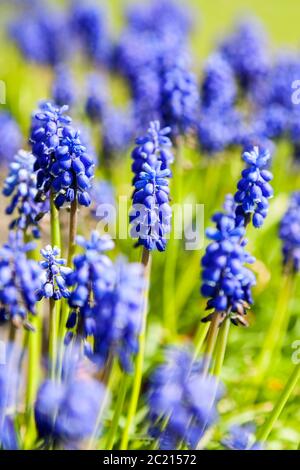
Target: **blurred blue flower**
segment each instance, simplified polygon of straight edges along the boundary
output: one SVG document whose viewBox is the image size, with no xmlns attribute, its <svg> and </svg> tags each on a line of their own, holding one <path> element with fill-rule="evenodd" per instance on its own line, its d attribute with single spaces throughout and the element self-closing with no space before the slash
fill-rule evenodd
<svg viewBox="0 0 300 470">
<path fill-rule="evenodd" d="M 252 219 L 253 226 L 257 228 L 261 227 L 267 215 L 269 204 L 268 199 L 273 196 L 273 189 L 269 183 L 269 182 L 273 177 L 271 172 L 267 168 L 270 162 L 271 156 L 269 150 L 261 148 L 255 146 L 251 149 L 244 152 L 242 157 L 248 167 L 242 171 L 241 178 L 238 183 L 237 187 L 238 189 L 234 197 L 237 204 L 237 208 L 236 212 L 238 220 L 246 224 Z"/>
<path fill-rule="evenodd" d="M 102 119 L 109 99 L 108 86 L 105 79 L 102 75 L 93 73 L 88 76 L 87 85 L 87 95 L 85 105 L 85 109 L 86 113 L 91 120 L 99 123 Z"/>
<path fill-rule="evenodd" d="M 263 450 L 261 443 L 255 442 L 254 431 L 253 427 L 249 425 L 245 425 L 241 426 L 235 425 L 230 428 L 230 433 L 228 437 L 222 440 L 222 444 L 228 449 L 241 451 L 242 450 Z"/>
<path fill-rule="evenodd" d="M 59 106 L 63 106 L 66 105 L 71 106 L 75 102 L 76 98 L 76 89 L 72 74 L 68 68 L 64 66 L 56 67 L 55 75 L 52 87 L 52 95 L 54 103 Z"/>
<path fill-rule="evenodd" d="M 223 112 L 234 105 L 237 95 L 237 86 L 232 68 L 220 53 L 213 53 L 208 59 L 204 67 L 204 74 L 201 86 L 201 103 L 204 113 L 208 110 L 214 109 L 217 112 Z"/>
<path fill-rule="evenodd" d="M 195 125 L 198 117 L 200 104 L 198 87 L 196 77 L 191 72 L 187 70 L 186 65 L 178 60 L 175 64 L 170 66 L 167 64 L 162 75 L 162 92 L 161 103 L 164 122 L 171 126 L 172 131 L 174 135 L 183 134 L 195 128 Z"/>
<path fill-rule="evenodd" d="M 283 264 L 288 269 L 292 269 L 297 273 L 300 269 L 300 192 L 296 192 L 291 195 L 289 206 L 280 223 L 279 236 L 282 242 Z"/>
<path fill-rule="evenodd" d="M 115 191 L 113 185 L 109 181 L 105 180 L 94 180 L 90 193 L 92 201 L 91 212 L 92 216 L 97 219 L 103 214 L 97 209 L 103 205 L 108 205 L 112 208 L 116 208 L 116 202 Z M 111 218 L 109 217 L 113 214 L 108 213 L 104 216 Z"/>
<path fill-rule="evenodd" d="M 100 303 L 108 291 L 112 291 L 115 280 L 115 274 L 112 261 L 102 252 L 110 250 L 114 247 L 113 241 L 106 235 L 100 236 L 97 231 L 92 231 L 90 240 L 87 240 L 82 237 L 77 237 L 77 244 L 84 249 L 83 253 L 75 256 L 73 261 L 74 265 L 74 271 L 67 276 L 67 284 L 71 286 L 75 286 L 69 298 L 69 304 L 72 310 L 67 323 L 67 328 L 72 330 L 78 323 L 78 317 L 80 318 L 83 329 L 82 333 L 86 336 L 94 334 L 96 324 L 95 320 Z"/>
<path fill-rule="evenodd" d="M 18 125 L 9 113 L 3 110 L 0 114 L 0 165 L 6 165 L 14 156 L 18 151 L 22 144 L 22 136 Z"/>
<path fill-rule="evenodd" d="M 71 29 L 74 34 L 78 37 L 84 53 L 94 62 L 97 64 L 109 65 L 111 60 L 112 48 L 112 44 L 109 36 L 108 25 L 108 20 L 106 12 L 94 1 L 73 0 L 69 14 Z"/>
<path fill-rule="evenodd" d="M 135 125 L 132 110 L 129 108 L 124 109 L 120 108 L 107 107 L 103 115 L 102 130 L 102 151 L 105 159 L 109 160 L 116 156 L 126 152 L 129 148 L 135 133 Z"/>
<path fill-rule="evenodd" d="M 244 265 L 248 263 L 253 263 L 254 259 L 245 250 L 246 240 L 242 239 L 245 233 L 245 228 L 242 226 L 237 226 L 237 222 L 235 213 L 236 207 L 232 196 L 227 196 L 224 206 L 225 212 L 220 212 L 215 214 L 212 219 L 216 224 L 216 228 L 211 228 L 206 231 L 207 237 L 212 241 L 208 246 L 202 260 L 202 281 L 201 292 L 203 296 L 208 298 L 207 306 L 207 310 L 215 310 L 225 315 L 229 315 L 233 323 L 245 325 L 246 323 L 245 317 L 248 306 L 253 303 L 251 292 L 251 288 L 256 284 L 254 274 L 247 268 Z M 213 314 L 209 314 L 203 321 L 211 320 Z"/>
<path fill-rule="evenodd" d="M 65 376 L 61 382 L 56 382 L 49 380 L 44 381 L 39 389 L 35 406 L 35 416 L 39 437 L 47 440 L 52 439 L 55 444 L 58 448 L 75 449 L 85 440 L 92 437 L 95 431 L 98 436 L 100 429 L 95 429 L 99 426 L 98 417 L 105 398 L 105 389 L 103 385 L 96 380 L 83 368 L 75 364 L 71 371 Z"/>
<path fill-rule="evenodd" d="M 248 89 L 259 77 L 263 76 L 267 73 L 269 65 L 269 60 L 267 42 L 264 30 L 255 18 L 243 20 L 237 24 L 235 31 L 221 42 L 219 48 L 220 52 L 229 63 L 234 71 L 243 88 Z"/>
<path fill-rule="evenodd" d="M 132 370 L 132 356 L 138 352 L 138 338 L 142 323 L 143 293 L 144 284 L 143 267 L 140 263 L 129 263 L 120 257 L 115 264 L 115 284 L 114 288 L 111 292 L 107 292 L 100 304 L 98 312 L 96 315 L 96 328 L 95 335 L 94 354 L 101 359 L 101 363 L 105 364 L 109 354 L 117 355 L 123 368 L 128 372 Z"/>
<path fill-rule="evenodd" d="M 11 202 L 6 208 L 6 214 L 11 215 L 16 210 L 18 215 L 10 222 L 9 229 L 18 229 L 25 232 L 31 228 L 32 235 L 37 238 L 41 235 L 38 224 L 39 220 L 48 209 L 48 204 L 36 202 L 35 199 L 37 195 L 37 182 L 36 175 L 33 170 L 36 158 L 31 153 L 21 149 L 14 157 L 13 161 L 9 164 L 9 173 L 4 182 L 3 194 L 7 197 L 12 196 Z"/>
<path fill-rule="evenodd" d="M 10 24 L 9 31 L 10 35 L 20 50 L 23 55 L 27 60 L 41 64 L 54 66 L 62 62 L 69 57 L 72 51 L 72 41 L 70 40 L 71 32 L 66 14 L 60 10 L 49 8 L 49 4 L 45 4 L 40 2 L 29 11 L 25 10 Z"/>
<path fill-rule="evenodd" d="M 35 314 L 36 300 L 36 292 L 40 287 L 40 275 L 41 271 L 37 262 L 31 259 L 26 259 L 26 252 L 34 247 L 32 243 L 23 245 L 23 234 L 20 232 L 10 232 L 8 242 L 4 244 L 0 250 L 0 300 L 1 304 L 0 313 L 0 320 L 5 321 L 10 319 L 17 327 L 22 321 L 25 327 L 30 327 L 27 318 L 28 313 Z"/>
<path fill-rule="evenodd" d="M 60 253 L 60 249 L 56 247 L 52 247 L 48 245 L 40 251 L 44 259 L 44 260 L 39 263 L 43 271 L 41 278 L 41 282 L 42 284 L 41 289 L 38 290 L 37 295 L 38 300 L 41 300 L 43 297 L 58 300 L 62 298 L 69 298 L 70 294 L 69 290 L 67 288 L 65 278 L 72 272 L 72 268 L 66 267 L 66 260 L 59 257 Z"/>
<path fill-rule="evenodd" d="M 176 450 L 181 443 L 191 448 L 195 449 L 206 431 L 219 417 L 215 406 L 222 396 L 222 388 L 215 377 L 210 375 L 206 376 L 202 374 L 202 362 L 194 362 L 191 353 L 187 350 L 176 348 L 168 348 L 165 362 L 156 369 L 152 375 L 150 389 L 148 398 L 150 427 L 149 432 L 151 437 L 158 441 L 159 448 L 166 450 Z"/>
</svg>

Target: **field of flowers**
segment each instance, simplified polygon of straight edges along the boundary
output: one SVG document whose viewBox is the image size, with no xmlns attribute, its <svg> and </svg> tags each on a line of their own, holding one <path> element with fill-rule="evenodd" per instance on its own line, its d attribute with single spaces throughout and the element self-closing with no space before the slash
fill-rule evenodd
<svg viewBox="0 0 300 470">
<path fill-rule="evenodd" d="M 241 11 L 244 2 L 207 2 L 167 0 L 124 1 L 78 0 L 1 0 L 0 5 L 0 229 L 0 449 L 7 450 L 204 450 L 300 450 L 300 303 L 299 284 L 300 258 L 300 71 L 299 30 L 296 19 L 300 9 L 296 1 L 248 2 L 249 11 Z"/>
</svg>

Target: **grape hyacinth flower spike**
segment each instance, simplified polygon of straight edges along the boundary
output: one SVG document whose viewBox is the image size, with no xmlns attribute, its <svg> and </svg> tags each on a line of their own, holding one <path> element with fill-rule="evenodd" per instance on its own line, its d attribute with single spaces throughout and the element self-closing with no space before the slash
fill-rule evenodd
<svg viewBox="0 0 300 470">
<path fill-rule="evenodd" d="M 225 202 L 225 212 L 216 213 L 212 219 L 216 224 L 216 228 L 207 230 L 206 235 L 211 240 L 202 259 L 202 283 L 201 292 L 203 296 L 209 299 L 207 303 L 207 310 L 213 310 L 221 313 L 224 317 L 224 312 L 229 315 L 233 323 L 243 325 L 247 324 L 245 319 L 246 311 L 253 302 L 251 293 L 251 289 L 255 284 L 255 275 L 243 265 L 254 262 L 254 258 L 245 251 L 245 246 L 247 242 L 243 237 L 246 229 L 242 226 L 236 227 L 235 205 L 230 195 Z M 202 320 L 211 320 L 214 314 L 210 314 Z"/>
<path fill-rule="evenodd" d="M 71 268 L 66 267 L 66 260 L 59 257 L 60 253 L 60 249 L 56 247 L 52 248 L 49 244 L 43 249 L 41 249 L 41 255 L 43 256 L 44 260 L 40 262 L 40 265 L 43 270 L 42 281 L 42 288 L 36 293 L 39 300 L 43 298 L 51 298 L 55 300 L 61 299 L 63 297 L 69 299 L 70 293 L 66 285 L 66 277 L 72 272 Z"/>
<path fill-rule="evenodd" d="M 240 181 L 238 182 L 237 189 L 234 198 L 237 205 L 236 211 L 237 223 L 246 226 L 250 221 L 252 215 L 252 223 L 254 227 L 258 228 L 262 226 L 267 215 L 269 206 L 268 200 L 273 196 L 273 189 L 269 182 L 273 178 L 272 174 L 267 168 L 271 158 L 270 153 L 267 149 L 263 149 L 255 146 L 244 152 L 242 157 L 248 166 L 242 172 Z"/>
<path fill-rule="evenodd" d="M 295 272 L 299 272 L 300 268 L 300 192 L 294 192 L 291 197 L 289 206 L 280 223 L 279 236 L 282 242 L 283 264 L 286 270 L 292 269 Z"/>
<path fill-rule="evenodd" d="M 188 350 L 171 348 L 167 352 L 165 362 L 157 368 L 152 376 L 148 399 L 150 427 L 149 432 L 150 436 L 157 442 L 159 449 L 166 450 L 172 450 L 177 449 L 179 445 L 183 444 L 191 449 L 196 449 L 205 432 L 214 424 L 218 417 L 216 406 L 222 395 L 222 388 L 216 378 L 211 375 L 205 376 L 203 372 L 202 362 L 198 361 L 194 362 L 192 355 Z"/>
<path fill-rule="evenodd" d="M 0 250 L 0 300 L 1 304 L 0 315 L 1 322 L 11 320 L 14 325 L 18 326 L 23 323 L 25 327 L 31 328 L 28 318 L 28 314 L 36 314 L 36 293 L 40 287 L 40 268 L 37 262 L 26 257 L 26 252 L 33 248 L 33 243 L 23 244 L 23 236 L 21 232 L 11 232 L 9 236 L 8 242 L 4 244 Z"/>
<path fill-rule="evenodd" d="M 99 305 L 98 312 L 96 316 L 96 327 L 94 353 L 101 358 L 102 365 L 108 358 L 109 353 L 118 356 L 123 369 L 127 372 L 132 372 L 132 356 L 138 352 L 139 347 L 138 342 L 138 338 L 142 325 L 143 289 L 145 285 L 143 267 L 141 263 L 129 263 L 122 258 L 117 260 L 115 267 L 116 274 L 115 285 L 112 291 L 107 291 Z"/>
<path fill-rule="evenodd" d="M 83 248 L 84 252 L 75 256 L 73 261 L 74 265 L 74 269 L 67 277 L 66 281 L 69 286 L 75 286 L 68 300 L 71 310 L 69 317 L 65 319 L 68 332 L 65 339 L 67 343 L 73 337 L 75 327 L 83 328 L 83 331 L 77 331 L 84 336 L 94 335 L 96 327 L 96 316 L 101 303 L 105 295 L 108 291 L 112 291 L 115 280 L 115 275 L 112 262 L 103 252 L 113 249 L 114 244 L 110 237 L 106 236 L 100 236 L 97 231 L 93 231 L 89 240 L 87 240 L 82 237 L 77 237 L 77 244 Z"/>
<path fill-rule="evenodd" d="M 37 171 L 37 185 L 41 194 L 45 197 L 51 189 L 54 196 L 54 203 L 59 210 L 65 203 L 70 204 L 74 201 L 78 201 L 80 205 L 88 206 L 91 201 L 88 191 L 91 184 L 90 182 L 94 172 L 94 164 L 93 159 L 86 151 L 86 147 L 82 145 L 79 131 L 77 131 L 70 126 L 71 118 L 64 114 L 68 107 L 57 108 L 52 103 L 42 103 L 39 112 L 35 114 L 35 118 L 33 122 L 31 135 L 32 151 L 36 158 L 34 169 Z"/>
<path fill-rule="evenodd" d="M 48 209 L 48 203 L 39 203 L 35 201 L 37 194 L 37 184 L 36 175 L 33 170 L 36 158 L 31 153 L 21 149 L 15 156 L 9 167 L 9 173 L 4 183 L 3 194 L 7 197 L 12 196 L 11 202 L 6 208 L 6 214 L 10 215 L 17 211 L 17 215 L 12 221 L 9 226 L 10 229 L 18 229 L 25 232 L 30 228 L 32 233 L 35 238 L 39 238 L 40 234 L 38 223 L 39 220 Z"/>
<path fill-rule="evenodd" d="M 137 145 L 132 153 L 133 163 L 132 168 L 135 175 L 133 181 L 135 188 L 133 195 L 133 206 L 130 216 L 130 221 L 132 225 L 131 232 L 131 236 L 138 239 L 136 246 L 143 246 L 150 251 L 157 249 L 164 252 L 166 245 L 166 235 L 170 232 L 171 226 L 171 209 L 169 203 L 169 179 L 171 175 L 169 165 L 173 160 L 173 156 L 169 149 L 171 145 L 170 138 L 166 135 L 170 132 L 170 128 L 160 129 L 160 124 L 156 121 L 151 123 L 146 136 L 136 140 Z"/>
</svg>

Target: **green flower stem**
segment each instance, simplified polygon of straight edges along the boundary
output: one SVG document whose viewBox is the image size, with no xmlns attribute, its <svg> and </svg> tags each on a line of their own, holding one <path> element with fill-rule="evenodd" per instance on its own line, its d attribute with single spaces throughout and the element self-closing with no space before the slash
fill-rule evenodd
<svg viewBox="0 0 300 470">
<path fill-rule="evenodd" d="M 144 277 L 145 275 L 145 282 L 143 306 L 143 317 L 141 331 L 139 337 L 139 350 L 136 358 L 135 367 L 135 372 L 133 380 L 133 384 L 125 426 L 120 446 L 121 450 L 127 450 L 131 431 L 132 429 L 138 403 L 142 380 L 143 368 L 145 349 L 145 343 L 146 327 L 148 308 L 149 284 L 150 279 L 151 261 L 150 253 L 147 249 L 143 248 L 142 257 L 142 263 L 145 268 Z"/>
<path fill-rule="evenodd" d="M 53 381 L 55 379 L 55 375 L 57 363 L 58 343 L 58 337 L 57 333 L 58 329 L 58 310 L 55 299 L 50 298 L 49 301 L 49 348 L 50 370 L 50 377 Z"/>
<path fill-rule="evenodd" d="M 165 263 L 163 278 L 163 282 L 164 286 L 163 291 L 163 308 L 165 333 L 167 340 L 174 340 L 177 330 L 177 320 L 176 297 L 176 270 L 180 245 L 179 241 L 175 236 L 176 231 L 173 223 L 173 228 L 166 252 Z M 176 155 L 174 176 L 173 180 L 176 184 L 173 195 L 175 203 L 180 204 L 183 198 L 183 163 L 182 155 L 183 139 L 178 136 L 176 143 Z"/>
<path fill-rule="evenodd" d="M 61 240 L 60 227 L 59 216 L 59 212 L 55 206 L 54 201 L 54 196 L 51 192 L 50 199 L 50 219 L 51 229 L 50 227 L 51 233 L 51 243 L 53 247 L 56 246 L 59 248 L 61 247 Z"/>
<path fill-rule="evenodd" d="M 287 316 L 288 318 L 288 308 L 295 277 L 291 274 L 284 274 L 276 306 L 276 309 L 264 341 L 261 353 L 258 360 L 257 374 L 256 378 L 258 387 L 262 384 L 274 358 L 275 353 L 281 338 L 285 335 L 286 328 L 283 327 L 288 323 Z"/>
<path fill-rule="evenodd" d="M 230 327 L 230 320 L 229 318 L 225 318 L 221 325 L 219 334 L 216 348 L 215 361 L 213 372 L 215 376 L 219 377 L 223 366 L 227 344 L 229 331 Z"/>
<path fill-rule="evenodd" d="M 67 264 L 68 267 L 72 267 L 72 263 L 76 248 L 76 239 L 78 223 L 78 208 L 77 195 L 75 192 L 75 196 L 70 208 L 69 231 L 68 243 Z M 69 308 L 67 299 L 62 299 L 61 303 L 61 307 L 59 329 L 59 338 L 60 342 L 58 364 L 58 376 L 60 376 L 62 366 L 64 350 L 63 339 L 65 335 L 66 331 L 66 323 L 68 318 L 69 312 Z"/>
<path fill-rule="evenodd" d="M 215 349 L 216 341 L 218 336 L 220 320 L 220 315 L 218 312 L 214 312 L 214 314 L 211 322 L 209 328 L 207 338 L 205 353 L 204 363 L 203 370 L 203 374 L 206 375 L 208 374 L 211 365 L 214 349 Z"/>
<path fill-rule="evenodd" d="M 194 360 L 198 357 L 201 351 L 204 342 L 208 332 L 210 326 L 209 322 L 200 322 L 198 329 L 195 336 L 194 345 Z"/>
<path fill-rule="evenodd" d="M 51 380 L 55 378 L 58 345 L 59 307 L 53 299 L 49 299 L 49 358 L 51 363 L 50 366 L 50 374 Z M 60 231 L 59 212 L 55 206 L 54 201 L 54 195 L 52 192 L 50 195 L 50 207 L 51 239 L 51 245 L 56 247 L 61 248 L 61 236 Z"/>
<path fill-rule="evenodd" d="M 257 441 L 262 442 L 266 441 L 274 426 L 290 397 L 300 377 L 300 362 L 294 368 L 283 390 L 280 395 L 278 400 L 268 418 L 257 434 Z"/>
<path fill-rule="evenodd" d="M 113 417 L 108 434 L 106 443 L 105 450 L 112 450 L 114 446 L 115 440 L 120 418 L 121 416 L 128 387 L 128 380 L 129 378 L 127 374 L 123 372 L 120 385 L 119 384 L 118 394 Z"/>
</svg>

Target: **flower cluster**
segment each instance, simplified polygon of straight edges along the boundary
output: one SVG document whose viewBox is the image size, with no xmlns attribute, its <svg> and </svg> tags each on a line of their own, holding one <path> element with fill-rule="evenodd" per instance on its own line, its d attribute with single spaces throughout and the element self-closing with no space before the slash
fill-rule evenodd
<svg viewBox="0 0 300 470">
<path fill-rule="evenodd" d="M 101 363 L 104 365 L 109 353 L 117 355 L 123 368 L 127 371 L 132 371 L 132 362 L 131 357 L 138 352 L 138 336 L 140 332 L 142 322 L 143 294 L 144 283 L 143 270 L 143 266 L 138 263 L 129 263 L 122 259 L 118 259 L 115 266 L 115 283 L 113 291 L 108 291 L 100 303 L 96 318 L 96 324 L 94 354 L 101 359 Z"/>
<path fill-rule="evenodd" d="M 84 249 L 83 253 L 75 256 L 74 261 L 74 271 L 67 276 L 67 284 L 75 286 L 69 298 L 69 304 L 72 310 L 66 325 L 68 329 L 72 329 L 80 323 L 84 330 L 83 335 L 94 335 L 96 322 L 95 318 L 100 304 L 104 297 L 107 291 L 111 291 L 115 281 L 115 275 L 112 262 L 103 252 L 112 249 L 114 245 L 111 239 L 105 236 L 100 236 L 97 231 L 93 231 L 90 240 L 86 240 L 82 237 L 77 237 L 77 244 Z M 67 340 L 71 337 L 68 334 Z"/>
<path fill-rule="evenodd" d="M 251 289 L 255 282 L 255 276 L 249 269 L 244 266 L 247 263 L 251 263 L 255 260 L 245 251 L 246 242 L 243 238 L 245 231 L 244 227 L 236 225 L 235 206 L 231 197 L 229 197 L 224 206 L 226 212 L 220 212 L 215 214 L 212 219 L 216 223 L 216 228 L 207 230 L 206 235 L 212 241 L 208 246 L 202 260 L 202 283 L 201 292 L 203 296 L 209 298 L 207 305 L 207 309 L 216 311 L 230 316 L 232 322 L 236 324 L 240 323 L 244 326 L 246 323 L 245 318 L 246 310 L 252 302 Z M 206 317 L 202 320 L 206 321 L 211 319 L 211 314 Z"/>
<path fill-rule="evenodd" d="M 166 65 L 166 70 L 162 77 L 162 103 L 161 103 L 164 122 L 171 126 L 172 131 L 175 135 L 185 133 L 194 128 L 196 123 L 199 106 L 199 95 L 198 88 L 195 76 L 187 70 L 186 65 L 179 62 L 171 66 Z"/>
<path fill-rule="evenodd" d="M 104 112 L 106 108 L 108 99 L 108 93 L 107 84 L 103 76 L 94 74 L 89 74 L 87 82 L 87 96 L 85 106 L 85 110 L 87 115 L 91 121 L 99 122 L 103 117 Z"/>
<path fill-rule="evenodd" d="M 218 416 L 216 406 L 221 397 L 222 391 L 217 379 L 212 376 L 202 374 L 202 366 L 200 362 L 194 362 L 191 353 L 183 349 L 172 348 L 167 351 L 166 359 L 164 363 L 156 369 L 152 377 L 148 401 L 151 426 L 149 432 L 153 439 L 158 439 L 159 449 L 172 450 L 177 448 L 179 444 L 183 444 L 194 450 L 206 431 L 216 420 Z"/>
<path fill-rule="evenodd" d="M 40 108 L 40 112 L 36 113 L 31 134 L 32 151 L 36 158 L 35 166 L 34 167 L 37 172 L 37 185 L 39 190 L 45 195 L 51 190 L 55 196 L 55 204 L 58 209 L 66 203 L 72 203 L 76 198 L 80 205 L 88 206 L 91 201 L 88 191 L 90 187 L 90 181 L 93 176 L 94 166 L 93 160 L 91 156 L 87 154 L 86 147 L 82 145 L 79 132 L 75 130 L 69 125 L 71 121 L 70 117 L 63 115 L 67 107 L 57 108 L 50 103 L 43 103 Z"/>
<path fill-rule="evenodd" d="M 130 214 L 131 232 L 131 236 L 138 239 L 136 246 L 142 245 L 149 250 L 157 249 L 164 252 L 166 245 L 166 235 L 170 232 L 171 226 L 171 209 L 169 203 L 169 187 L 168 178 L 172 175 L 168 165 L 173 161 L 173 156 L 169 149 L 171 142 L 167 135 L 170 131 L 170 128 L 160 129 L 160 123 L 156 121 L 151 123 L 147 133 L 145 136 L 136 140 L 137 145 L 132 153 L 133 162 L 132 169 L 135 175 L 133 179 L 133 183 L 135 188 L 133 194 L 133 206 Z"/>
<path fill-rule="evenodd" d="M 0 165 L 4 165 L 12 159 L 19 149 L 22 143 L 22 138 L 20 130 L 18 125 L 16 122 L 8 112 L 2 111 L 0 114 Z"/>
<path fill-rule="evenodd" d="M 300 192 L 294 192 L 291 197 L 289 206 L 280 223 L 279 235 L 282 242 L 283 263 L 288 269 L 292 269 L 297 272 L 300 270 Z"/>
<path fill-rule="evenodd" d="M 248 425 L 239 426 L 235 425 L 230 428 L 230 433 L 228 437 L 222 440 L 222 444 L 228 449 L 241 451 L 242 450 L 262 450 L 262 444 L 258 442 L 255 442 L 254 430 L 252 426 Z"/>
<path fill-rule="evenodd" d="M 105 11 L 101 9 L 98 5 L 80 0 L 76 0 L 72 4 L 70 11 L 70 21 L 71 29 L 75 37 L 77 37 L 82 48 L 91 61 L 97 64 L 103 64 L 107 65 L 110 63 L 112 51 L 112 46 L 107 27 L 107 20 Z"/>
<path fill-rule="evenodd" d="M 116 155 L 126 152 L 130 146 L 131 143 L 134 136 L 134 121 L 131 109 L 130 108 L 120 109 L 111 107 L 107 107 L 103 115 L 102 130 L 102 151 L 105 159 L 109 160 Z"/>
<path fill-rule="evenodd" d="M 265 34 L 260 24 L 253 19 L 242 21 L 238 24 L 233 34 L 224 39 L 220 46 L 220 52 L 232 67 L 242 86 L 246 89 L 256 80 L 267 72 L 269 63 L 269 58 L 267 52 L 267 47 Z"/>
<path fill-rule="evenodd" d="M 38 390 L 37 399 L 35 405 L 35 418 L 39 437 L 49 441 L 50 440 L 57 446 L 64 446 L 75 449 L 85 440 L 92 437 L 95 431 L 98 435 L 98 417 L 105 398 L 105 389 L 103 385 L 93 378 L 84 370 L 75 367 L 75 370 L 70 372 L 66 378 L 60 383 L 49 380 L 44 381 Z"/>
<path fill-rule="evenodd" d="M 236 213 L 238 222 L 246 224 L 250 221 L 251 214 L 253 215 L 252 220 L 254 227 L 258 228 L 262 226 L 265 218 L 267 216 L 269 204 L 268 199 L 273 196 L 273 190 L 269 182 L 273 177 L 270 171 L 266 169 L 270 160 L 270 153 L 268 150 L 256 147 L 251 148 L 243 153 L 243 160 L 247 163 L 247 168 L 242 171 L 242 177 L 239 181 L 237 186 L 238 190 L 235 194 L 234 198 L 237 205 Z"/>
<path fill-rule="evenodd" d="M 62 106 L 66 105 L 71 106 L 75 102 L 76 98 L 76 90 L 74 81 L 72 75 L 69 70 L 65 67 L 60 66 L 56 70 L 54 81 L 52 87 L 52 94 L 53 100 L 58 106 Z"/>
<path fill-rule="evenodd" d="M 36 158 L 29 152 L 20 149 L 9 166 L 9 173 L 4 183 L 3 194 L 7 197 L 12 196 L 11 202 L 6 208 L 6 214 L 11 215 L 17 210 L 17 216 L 10 222 L 9 229 L 18 229 L 25 232 L 29 227 L 34 237 L 39 238 L 40 232 L 38 222 L 44 213 L 48 211 L 47 203 L 39 203 L 35 201 L 37 194 L 37 182 L 36 175 L 33 170 Z"/>
<path fill-rule="evenodd" d="M 0 318 L 2 322 L 10 319 L 17 327 L 22 321 L 26 327 L 30 326 L 27 320 L 27 313 L 35 314 L 36 302 L 36 292 L 40 287 L 40 268 L 37 262 L 26 258 L 26 251 L 32 249 L 32 244 L 24 245 L 21 232 L 11 232 L 9 238 L 8 242 L 4 244 L 0 250 L 0 300 L 1 304 L 0 313 Z"/>
<path fill-rule="evenodd" d="M 219 53 L 215 53 L 210 56 L 205 65 L 204 70 L 204 75 L 201 86 L 201 103 L 204 114 L 208 110 L 214 109 L 218 112 L 223 112 L 232 107 L 236 99 L 237 91 L 237 87 L 234 74 L 232 69 L 228 62 Z"/>
<path fill-rule="evenodd" d="M 59 257 L 60 253 L 60 249 L 56 247 L 52 248 L 49 244 L 43 249 L 41 249 L 41 255 L 43 256 L 44 260 L 39 263 L 43 271 L 41 278 L 42 285 L 37 294 L 38 301 L 44 297 L 58 300 L 62 298 L 62 297 L 67 298 L 71 295 L 66 285 L 66 277 L 72 272 L 71 268 L 66 267 L 66 260 Z"/>
</svg>

